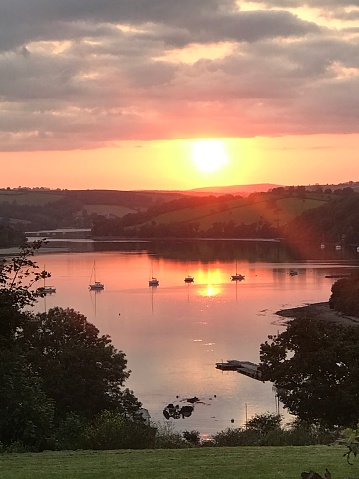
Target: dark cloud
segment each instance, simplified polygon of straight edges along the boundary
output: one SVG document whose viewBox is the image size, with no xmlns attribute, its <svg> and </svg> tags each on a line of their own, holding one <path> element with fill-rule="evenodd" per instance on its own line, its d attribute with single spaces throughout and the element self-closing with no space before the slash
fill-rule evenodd
<svg viewBox="0 0 359 479">
<path fill-rule="evenodd" d="M 257 9 L 248 10 L 249 4 L 227 0 L 60 0 L 2 0 L 0 7 L 0 143 L 3 150 L 93 148 L 118 140 L 142 140 L 210 135 L 241 136 L 355 132 L 359 127 L 359 106 L 356 99 L 359 86 L 359 35 L 353 22 L 358 16 L 358 2 L 341 2 L 320 0 L 301 4 L 288 0 L 257 3 Z M 224 52 L 220 55 L 206 55 L 206 50 L 216 46 Z M 193 61 L 183 60 L 181 49 L 187 49 L 187 58 L 194 52 Z M 299 7 L 316 8 L 306 17 L 305 9 Z"/>
</svg>

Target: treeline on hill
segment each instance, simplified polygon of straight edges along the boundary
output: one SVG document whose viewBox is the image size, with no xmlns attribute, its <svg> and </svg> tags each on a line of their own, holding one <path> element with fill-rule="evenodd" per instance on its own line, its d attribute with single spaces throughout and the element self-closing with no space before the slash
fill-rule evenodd
<svg viewBox="0 0 359 479">
<path fill-rule="evenodd" d="M 283 235 L 290 240 L 298 242 L 328 242 L 352 244 L 359 244 L 359 193 L 355 192 L 349 187 L 335 193 L 339 196 L 337 200 L 328 204 L 307 211 L 289 223 L 283 230 Z"/>
<path fill-rule="evenodd" d="M 0 248 L 6 248 L 12 246 L 18 246 L 26 242 L 26 238 L 24 234 L 20 231 L 18 231 L 8 225 L 0 223 Z"/>
<path fill-rule="evenodd" d="M 0 204 L 0 211 L 1 223 L 5 225 L 11 225 L 14 230 L 21 231 L 25 231 L 28 229 L 50 229 L 73 226 L 91 227 L 92 219 L 84 217 L 84 219 L 77 218 L 76 214 L 82 207 L 81 203 L 68 198 L 64 198 L 59 200 L 47 203 L 43 205 L 19 204 L 15 201 L 10 203 L 5 201 Z"/>
<path fill-rule="evenodd" d="M 186 221 L 166 223 L 158 223 L 154 218 L 164 214 L 198 207 L 211 205 L 227 210 L 227 202 L 235 198 L 233 195 L 227 194 L 217 197 L 212 195 L 200 197 L 186 197 L 170 201 L 165 203 L 152 206 L 145 211 L 138 213 L 128 214 L 121 218 L 106 219 L 103 217 L 97 217 L 94 222 L 92 232 L 93 236 L 121 236 L 145 238 L 157 237 L 158 238 L 175 237 L 180 238 L 211 237 L 215 238 L 266 237 L 275 237 L 277 230 L 263 219 L 257 222 L 250 224 L 237 224 L 233 221 L 223 222 L 213 222 L 209 228 L 204 230 L 200 228 L 200 223 L 197 221 Z"/>
<path fill-rule="evenodd" d="M 0 195 L 0 223 L 9 224 L 19 231 L 49 229 L 68 227 L 91 228 L 98 214 L 87 211 L 88 205 L 121 206 L 140 211 L 147 209 L 149 205 L 163 203 L 184 196 L 180 193 L 160 192 L 119 191 L 105 190 L 81 190 L 39 191 L 15 190 L 7 191 L 3 190 Z"/>
<path fill-rule="evenodd" d="M 92 232 L 94 237 L 109 236 L 117 236 L 157 238 L 175 237 L 182 238 L 186 237 L 199 238 L 203 237 L 224 238 L 266 238 L 285 237 L 293 242 L 310 241 L 341 241 L 344 237 L 347 242 L 359 241 L 359 193 L 354 193 L 351 187 L 335 190 L 318 188 L 317 194 L 326 195 L 333 200 L 322 206 L 316 206 L 297 216 L 297 218 L 279 226 L 274 220 L 270 221 L 263 215 L 252 221 L 237 223 L 233 220 L 221 221 L 214 221 L 204 229 L 198 221 L 182 220 L 177 222 L 175 214 L 172 221 L 161 222 L 158 218 L 165 213 L 183 211 L 206 205 L 213 205 L 217 212 L 222 208 L 224 213 L 228 208 L 227 204 L 236 197 L 232 195 L 200 197 L 200 198 L 189 197 L 154 206 L 141 213 L 128 214 L 121 218 L 107 219 L 103 217 L 95 218 Z M 304 186 L 286 188 L 280 187 L 273 189 L 271 193 L 253 193 L 244 201 L 248 204 L 265 203 L 268 211 L 277 209 L 277 202 L 282 199 L 296 198 L 303 202 L 311 196 L 313 192 L 307 192 Z"/>
</svg>

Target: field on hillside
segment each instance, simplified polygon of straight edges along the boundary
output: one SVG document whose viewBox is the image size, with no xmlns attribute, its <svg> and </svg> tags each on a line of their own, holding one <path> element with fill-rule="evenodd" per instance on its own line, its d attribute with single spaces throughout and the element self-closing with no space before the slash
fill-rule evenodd
<svg viewBox="0 0 359 479">
<path fill-rule="evenodd" d="M 137 213 L 138 211 L 134 209 L 129 208 L 125 206 L 117 205 L 107 205 L 84 205 L 82 209 L 87 211 L 89 215 L 94 213 L 98 215 L 114 215 L 118 217 L 124 216 L 130 213 Z"/>
<path fill-rule="evenodd" d="M 60 193 L 56 193 L 48 191 L 8 191 L 2 190 L 4 191 L 0 191 L 0 203 L 5 202 L 11 203 L 15 202 L 19 205 L 42 206 L 48 203 L 57 201 L 62 199 L 65 197 Z"/>
<path fill-rule="evenodd" d="M 236 225 L 245 224 L 251 224 L 261 220 L 266 221 L 275 226 L 281 226 L 300 214 L 309 209 L 315 208 L 327 203 L 331 200 L 331 196 L 312 193 L 314 194 L 307 194 L 305 198 L 295 197 L 277 197 L 271 194 L 262 195 L 258 195 L 256 201 L 252 201 L 238 197 L 230 200 L 213 204 L 197 207 L 185 209 L 160 215 L 154 218 L 157 224 L 168 224 L 182 222 L 198 222 L 201 229 L 207 229 L 217 222 L 226 222 L 233 221 Z"/>
<path fill-rule="evenodd" d="M 0 454 L 0 475 L 2 479 L 156 479 L 300 479 L 302 471 L 314 470 L 323 475 L 327 466 L 332 475 L 332 479 L 359 479 L 359 460 L 351 467 L 342 456 L 346 448 L 326 446 L 274 447 L 265 446 L 263 447 L 204 448 L 185 449 L 129 450 L 106 451 L 50 452 L 31 454 Z"/>
</svg>

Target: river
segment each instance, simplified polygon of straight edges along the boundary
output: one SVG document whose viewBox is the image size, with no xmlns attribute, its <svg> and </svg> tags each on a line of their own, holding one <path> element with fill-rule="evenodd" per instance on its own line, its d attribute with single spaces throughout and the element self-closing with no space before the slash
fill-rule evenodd
<svg viewBox="0 0 359 479">
<path fill-rule="evenodd" d="M 310 260 L 303 258 L 298 249 L 292 249 L 273 242 L 178 242 L 174 243 L 128 242 L 95 243 L 90 241 L 68 242 L 51 242 L 46 246 L 57 247 L 37 255 L 35 259 L 42 270 L 43 266 L 52 276 L 48 283 L 56 287 L 56 293 L 40 299 L 35 309 L 43 311 L 55 306 L 70 307 L 82 313 L 105 334 L 109 334 L 115 347 L 125 352 L 131 374 L 126 383 L 149 411 L 152 421 L 159 425 L 171 423 L 174 430 L 198 430 L 203 436 L 210 435 L 230 427 L 239 427 L 255 414 L 278 411 L 271 383 L 264 383 L 231 371 L 221 372 L 214 365 L 228 359 L 246 360 L 259 363 L 259 345 L 266 340 L 268 335 L 283 331 L 284 321 L 274 313 L 278 310 L 328 300 L 334 279 L 325 277 L 358 264 L 353 252 L 348 257 L 333 249 L 322 252 L 319 246 Z M 170 403 L 181 406 L 187 404 L 185 400 L 193 397 L 199 398 L 190 417 L 166 420 L 162 410 Z M 90 275 L 95 262 L 97 280 L 104 282 L 104 291 L 89 291 Z M 149 287 L 148 280 L 152 274 L 159 279 L 159 287 Z M 236 270 L 246 277 L 241 281 L 230 281 Z M 188 275 L 194 276 L 194 282 L 187 284 L 183 279 Z M 299 274 L 292 276 L 289 273 L 292 268 Z M 280 407 L 280 411 L 288 420 L 288 414 Z"/>
</svg>

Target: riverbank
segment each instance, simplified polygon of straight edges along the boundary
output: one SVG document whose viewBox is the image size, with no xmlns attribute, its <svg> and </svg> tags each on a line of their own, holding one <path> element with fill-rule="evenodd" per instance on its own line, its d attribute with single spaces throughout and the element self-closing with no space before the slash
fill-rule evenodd
<svg viewBox="0 0 359 479">
<path fill-rule="evenodd" d="M 315 303 L 306 305 L 301 307 L 285 309 L 277 311 L 276 314 L 282 317 L 287 318 L 298 319 L 313 318 L 321 320 L 328 321 L 347 326 L 359 325 L 359 317 L 348 316 L 329 308 L 329 302 L 322 302 L 320 303 Z"/>
</svg>

